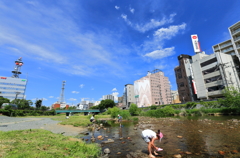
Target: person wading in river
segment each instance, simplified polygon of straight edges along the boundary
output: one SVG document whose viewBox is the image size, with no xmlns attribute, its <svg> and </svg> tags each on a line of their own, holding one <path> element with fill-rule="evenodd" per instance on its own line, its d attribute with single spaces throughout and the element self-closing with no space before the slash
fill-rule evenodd
<svg viewBox="0 0 240 158">
<path fill-rule="evenodd" d="M 94 119 L 95 114 L 93 114 L 90 119 L 90 122 L 94 123 L 95 121 L 95 117 Z"/>
<path fill-rule="evenodd" d="M 154 141 L 157 140 L 161 140 L 159 139 L 163 137 L 163 136 L 161 132 L 160 131 L 159 129 L 158 132 L 155 132 L 149 129 L 145 129 L 147 130 L 142 131 L 142 137 L 144 141 L 148 144 L 149 157 L 151 158 L 155 158 L 156 157 L 152 154 L 152 150 L 154 154 L 157 155 L 159 154 L 155 151 L 161 151 L 164 149 L 159 148 L 154 145 Z"/>
<path fill-rule="evenodd" d="M 121 117 L 118 113 L 118 122 L 120 123 L 120 127 L 122 127 L 121 123 L 122 121 L 122 115 Z"/>
</svg>

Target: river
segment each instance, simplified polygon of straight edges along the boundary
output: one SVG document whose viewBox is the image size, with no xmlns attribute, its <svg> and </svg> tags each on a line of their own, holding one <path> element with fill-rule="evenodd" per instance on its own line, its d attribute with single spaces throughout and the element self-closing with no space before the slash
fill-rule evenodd
<svg viewBox="0 0 240 158">
<path fill-rule="evenodd" d="M 240 158 L 240 116 L 206 116 L 196 117 L 193 116 L 189 117 L 177 117 L 159 118 L 139 117 L 139 122 L 132 122 L 124 121 L 122 122 L 123 126 L 121 127 L 114 121 L 102 121 L 103 128 L 97 129 L 93 131 L 89 131 L 89 135 L 82 137 L 86 142 L 91 143 L 91 138 L 93 135 L 96 139 L 95 142 L 101 144 L 103 152 L 106 148 L 110 148 L 110 153 L 108 156 L 111 158 L 117 158 L 136 157 L 141 158 L 148 157 L 147 145 L 141 137 L 141 131 L 145 129 L 151 129 L 155 131 L 160 129 L 164 136 L 161 142 L 155 140 L 155 145 L 164 149 L 155 157 L 170 158 L 179 156 L 183 157 L 194 158 L 222 158 L 220 157 L 229 158 Z M 115 141 L 112 143 L 103 143 L 110 139 Z M 97 139 L 98 136 L 101 136 L 105 139 L 101 140 Z"/>
</svg>

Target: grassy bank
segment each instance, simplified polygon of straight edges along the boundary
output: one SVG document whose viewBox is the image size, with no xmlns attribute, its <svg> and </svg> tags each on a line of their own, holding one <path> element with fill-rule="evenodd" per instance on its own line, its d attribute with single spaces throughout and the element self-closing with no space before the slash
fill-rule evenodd
<svg viewBox="0 0 240 158">
<path fill-rule="evenodd" d="M 78 115 L 70 116 L 69 119 L 68 118 L 67 120 L 65 115 L 60 115 L 51 117 L 53 120 L 62 121 L 58 124 L 67 125 L 72 125 L 76 127 L 81 126 L 85 127 L 86 126 L 89 124 L 93 124 L 90 121 L 90 117 L 93 115 L 86 115 L 88 116 L 80 115 L 76 114 Z M 95 118 L 96 120 L 104 118 L 110 118 L 110 115 L 95 115 Z"/>
<path fill-rule="evenodd" d="M 0 131 L 0 153 L 1 157 L 12 158 L 36 158 L 36 157 L 40 158 L 71 157 L 75 158 L 76 157 L 86 158 L 89 157 L 98 157 L 101 151 L 100 147 L 96 144 L 87 144 L 79 139 L 64 136 L 60 134 L 54 134 L 49 131 L 38 129 L 40 130 L 24 130 L 4 132 Z"/>
</svg>

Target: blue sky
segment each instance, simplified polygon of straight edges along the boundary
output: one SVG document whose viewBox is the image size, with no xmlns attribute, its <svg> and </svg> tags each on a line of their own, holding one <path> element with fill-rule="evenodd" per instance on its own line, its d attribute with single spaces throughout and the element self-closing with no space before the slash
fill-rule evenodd
<svg viewBox="0 0 240 158">
<path fill-rule="evenodd" d="M 0 76 L 12 76 L 11 72 L 14 66 L 14 61 L 20 57 L 22 57 L 24 63 L 21 78 L 28 78 L 28 83 L 26 92 L 27 98 L 25 99 L 33 100 L 37 98 L 43 98 L 43 104 L 48 106 L 57 101 L 61 91 L 62 81 L 66 80 L 65 93 L 65 101 L 70 104 L 75 104 L 80 102 L 81 98 L 89 98 L 85 100 L 95 101 L 99 100 L 104 95 L 113 94 L 117 96 L 122 96 L 125 84 L 133 84 L 135 80 L 139 79 L 147 74 L 147 71 L 151 71 L 155 69 L 161 69 L 170 80 L 173 90 L 177 90 L 174 72 L 174 67 L 178 65 L 177 56 L 181 54 L 194 55 L 190 34 L 198 34 L 202 50 L 209 54 L 213 53 L 212 46 L 230 38 L 227 28 L 240 20 L 240 0 L 220 0 L 216 1 L 198 0 L 81 0 L 10 0 L 0 0 Z"/>
</svg>

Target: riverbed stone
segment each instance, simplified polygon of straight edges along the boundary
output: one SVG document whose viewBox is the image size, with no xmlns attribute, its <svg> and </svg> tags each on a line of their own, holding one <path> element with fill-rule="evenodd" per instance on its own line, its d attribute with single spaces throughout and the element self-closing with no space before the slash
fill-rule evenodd
<svg viewBox="0 0 240 158">
<path fill-rule="evenodd" d="M 108 140 L 101 142 L 105 144 L 110 143 L 114 143 L 114 140 L 112 139 L 108 139 Z"/>
<path fill-rule="evenodd" d="M 232 150 L 231 153 L 233 154 L 237 154 L 239 152 L 236 150 Z"/>
<path fill-rule="evenodd" d="M 179 154 L 177 154 L 172 156 L 175 158 L 179 158 L 183 157 Z"/>
<path fill-rule="evenodd" d="M 105 154 L 109 154 L 110 153 L 110 149 L 109 148 L 105 148 L 104 151 Z"/>
</svg>

